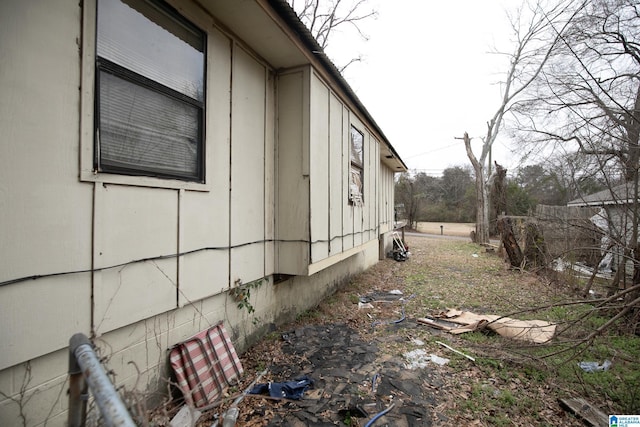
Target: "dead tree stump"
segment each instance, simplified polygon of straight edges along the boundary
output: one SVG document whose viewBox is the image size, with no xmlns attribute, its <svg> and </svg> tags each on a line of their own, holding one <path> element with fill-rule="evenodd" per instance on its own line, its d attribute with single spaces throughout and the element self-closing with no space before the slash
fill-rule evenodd
<svg viewBox="0 0 640 427">
<path fill-rule="evenodd" d="M 524 257 L 528 268 L 535 267 L 541 267 L 546 265 L 546 246 L 542 232 L 538 224 L 529 220 L 525 225 L 525 244 Z"/>
<path fill-rule="evenodd" d="M 498 230 L 501 235 L 502 244 L 508 256 L 511 266 L 518 268 L 522 267 L 524 258 L 520 247 L 514 234 L 510 217 L 502 217 L 497 221 Z"/>
</svg>

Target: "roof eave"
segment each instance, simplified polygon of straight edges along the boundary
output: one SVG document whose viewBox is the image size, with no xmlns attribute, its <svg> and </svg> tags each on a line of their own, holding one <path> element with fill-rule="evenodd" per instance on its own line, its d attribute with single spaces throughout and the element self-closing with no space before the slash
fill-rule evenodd
<svg viewBox="0 0 640 427">
<path fill-rule="evenodd" d="M 379 126 L 351 88 L 333 62 L 329 59 L 308 29 L 300 20 L 295 12 L 285 0 L 266 0 L 268 4 L 287 25 L 299 38 L 305 48 L 312 53 L 319 63 L 351 101 L 358 109 L 363 116 L 380 136 L 391 154 L 385 157 L 385 163 L 396 166 L 392 168 L 394 172 L 407 172 L 408 168 Z"/>
</svg>

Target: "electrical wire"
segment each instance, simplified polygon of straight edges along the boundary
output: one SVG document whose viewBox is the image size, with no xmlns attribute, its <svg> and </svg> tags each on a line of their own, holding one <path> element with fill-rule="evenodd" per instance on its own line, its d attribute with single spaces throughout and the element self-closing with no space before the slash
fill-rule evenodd
<svg viewBox="0 0 640 427">
<path fill-rule="evenodd" d="M 60 276 L 78 274 L 98 272 L 145 262 L 176 258 L 195 253 L 207 251 L 224 251 L 262 243 L 302 243 L 306 244 L 325 243 L 330 243 L 337 239 L 355 235 L 356 233 L 350 233 L 348 234 L 334 237 L 330 239 L 321 239 L 312 241 L 300 239 L 301 240 L 268 239 L 253 241 L 235 245 L 225 246 L 217 246 L 205 247 L 177 253 L 156 256 L 132 260 L 121 263 L 98 268 L 74 270 L 59 272 L 25 276 L 7 280 L 0 282 L 0 287 L 27 281 Z M 377 227 L 359 231 L 358 233 L 366 233 L 372 231 L 377 231 Z"/>
</svg>

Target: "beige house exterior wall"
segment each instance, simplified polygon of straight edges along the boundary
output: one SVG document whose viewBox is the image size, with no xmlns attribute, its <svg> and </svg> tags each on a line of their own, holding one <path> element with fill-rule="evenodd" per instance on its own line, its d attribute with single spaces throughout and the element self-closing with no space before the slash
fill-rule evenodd
<svg viewBox="0 0 640 427">
<path fill-rule="evenodd" d="M 393 172 L 383 160 L 380 136 L 329 81 L 308 64 L 282 70 L 251 47 L 254 43 L 236 36 L 245 26 L 232 31 L 217 18 L 243 13 L 255 24 L 271 22 L 264 30 L 272 44 L 282 43 L 282 31 L 256 2 L 243 2 L 240 12 L 232 1 L 221 1 L 205 13 L 197 3 L 176 0 L 169 2 L 207 33 L 206 183 L 202 184 L 173 180 L 97 173 L 92 170 L 95 0 L 78 3 L 63 0 L 0 2 L 0 89 L 0 130 L 2 149 L 0 165 L 0 425 L 56 426 L 66 424 L 68 340 L 77 331 L 93 337 L 107 368 L 116 373 L 116 383 L 145 394 L 166 391 L 168 348 L 196 333 L 223 320 L 240 352 L 266 332 L 316 305 L 346 280 L 377 262 L 380 241 L 393 227 Z M 353 123 L 365 134 L 365 204 L 357 207 L 347 203 L 349 127 Z M 238 309 L 228 289 L 258 280 L 263 283 L 252 292 L 253 313 Z M 301 54 L 274 48 L 272 60 L 297 62 Z M 293 275 L 275 285 L 273 274 Z M 158 402 L 164 394 L 150 396 Z"/>
</svg>

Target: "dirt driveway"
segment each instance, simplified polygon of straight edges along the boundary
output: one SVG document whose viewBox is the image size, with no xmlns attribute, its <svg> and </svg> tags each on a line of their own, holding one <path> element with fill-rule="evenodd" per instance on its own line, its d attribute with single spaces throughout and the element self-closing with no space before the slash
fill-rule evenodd
<svg viewBox="0 0 640 427">
<path fill-rule="evenodd" d="M 451 307 L 477 312 L 503 315 L 557 298 L 560 291 L 529 274 L 510 270 L 499 256 L 469 242 L 412 236 L 406 236 L 411 256 L 405 263 L 386 259 L 358 276 L 315 310 L 303 314 L 295 324 L 287 325 L 242 355 L 246 383 L 250 383 L 263 369 L 268 369 L 262 382 L 286 383 L 302 377 L 314 381 L 300 400 L 276 399 L 264 396 L 247 396 L 240 404 L 239 426 L 358 426 L 371 425 L 412 426 L 497 425 L 538 426 L 549 425 L 577 426 L 584 425 L 560 407 L 557 398 L 571 393 L 557 386 L 552 376 L 542 376 L 514 359 L 505 358 L 501 348 L 512 345 L 496 335 L 491 336 L 475 333 L 471 337 L 455 336 L 419 323 L 417 319 Z M 426 358 L 419 367 L 412 365 L 408 354 L 423 354 Z M 471 356 L 473 361 L 459 353 Z"/>
<path fill-rule="evenodd" d="M 435 222 L 418 222 L 416 231 L 422 233 L 436 235 L 469 237 L 471 232 L 475 230 L 475 223 L 457 223 Z"/>
</svg>

